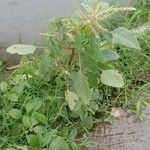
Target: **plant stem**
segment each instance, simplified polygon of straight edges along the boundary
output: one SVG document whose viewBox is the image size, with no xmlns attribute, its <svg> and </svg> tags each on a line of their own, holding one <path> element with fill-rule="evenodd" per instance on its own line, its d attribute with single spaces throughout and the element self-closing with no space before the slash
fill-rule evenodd
<svg viewBox="0 0 150 150">
<path fill-rule="evenodd" d="M 68 62 L 69 69 L 72 63 L 73 58 L 75 54 L 75 51 L 72 47 L 71 51 L 72 49 L 71 54 L 69 58 L 69 64 Z"/>
</svg>

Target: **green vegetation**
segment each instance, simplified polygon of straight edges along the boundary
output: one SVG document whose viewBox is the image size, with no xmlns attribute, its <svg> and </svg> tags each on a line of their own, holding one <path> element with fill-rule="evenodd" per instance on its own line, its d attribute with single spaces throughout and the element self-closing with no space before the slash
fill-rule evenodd
<svg viewBox="0 0 150 150">
<path fill-rule="evenodd" d="M 111 114 L 112 108 L 121 107 L 126 108 L 141 118 L 142 111 L 145 107 L 149 107 L 149 103 L 138 93 L 144 93 L 149 94 L 150 87 L 149 80 L 145 75 L 150 73 L 150 60 L 149 45 L 150 39 L 148 35 L 138 36 L 126 28 L 136 27 L 142 23 L 147 22 L 149 17 L 147 16 L 148 2 L 140 1 L 139 9 L 133 13 L 134 8 L 129 7 L 125 8 L 114 8 L 105 3 L 93 2 L 92 0 L 88 0 L 82 3 L 83 11 L 78 10 L 76 18 L 61 18 L 51 23 L 49 32 L 45 34 L 48 42 L 44 52 L 41 56 L 28 59 L 26 55 L 34 53 L 36 47 L 32 46 L 16 44 L 8 48 L 6 52 L 13 53 L 17 53 L 23 56 L 20 64 L 8 69 L 15 69 L 7 79 L 0 79 L 0 144 L 0 149 L 11 150 L 80 150 L 88 143 L 87 139 L 81 137 L 84 132 L 89 133 L 94 124 L 100 123 L 105 121 L 110 123 L 114 120 Z M 107 22 L 112 20 L 113 15 L 122 12 L 130 12 L 129 17 L 126 22 L 120 22 L 121 27 L 113 25 L 109 29 Z M 141 16 L 145 17 L 141 21 Z M 140 42 L 137 41 L 137 36 Z"/>
</svg>

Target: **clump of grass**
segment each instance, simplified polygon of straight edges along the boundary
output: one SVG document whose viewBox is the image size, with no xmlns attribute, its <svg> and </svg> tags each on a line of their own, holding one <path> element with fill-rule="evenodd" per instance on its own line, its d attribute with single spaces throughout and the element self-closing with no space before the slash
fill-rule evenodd
<svg viewBox="0 0 150 150">
<path fill-rule="evenodd" d="M 118 47 L 121 58 L 119 61 L 121 63 L 117 63 L 117 66 L 121 69 L 124 74 L 126 82 L 126 86 L 124 90 L 122 91 L 123 95 L 123 97 L 121 94 L 120 99 L 121 105 L 129 109 L 130 107 L 132 110 L 136 110 L 135 106 L 140 103 L 139 102 L 139 98 L 134 98 L 138 90 L 139 89 L 145 85 L 150 82 L 150 77 L 149 79 L 150 71 L 150 55 L 149 51 L 150 47 L 150 38 L 149 33 L 150 35 L 149 29 L 150 25 L 149 20 L 150 22 L 150 15 L 149 10 L 150 4 L 148 0 L 143 0 L 139 1 L 136 1 L 135 6 L 137 8 L 138 8 L 136 12 L 131 16 L 133 17 L 128 17 L 125 23 L 122 25 L 131 29 L 134 28 L 136 29 L 133 29 L 133 33 L 135 30 L 139 37 L 141 49 L 140 51 L 135 51 L 122 47 Z M 124 102 L 123 98 L 124 99 L 126 100 Z M 141 113 L 140 115 L 142 115 L 142 110 Z M 140 106 L 143 107 L 143 105 Z"/>
</svg>

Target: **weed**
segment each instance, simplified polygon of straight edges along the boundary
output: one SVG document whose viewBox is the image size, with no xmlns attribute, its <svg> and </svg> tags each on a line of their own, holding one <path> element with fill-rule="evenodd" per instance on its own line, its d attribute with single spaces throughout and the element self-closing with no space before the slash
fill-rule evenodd
<svg viewBox="0 0 150 150">
<path fill-rule="evenodd" d="M 123 7 L 116 8 L 93 1 L 86 1 L 82 4 L 83 10 L 79 11 L 76 18 L 61 18 L 51 23 L 49 32 L 45 34 L 47 38 L 48 44 L 43 55 L 29 60 L 24 56 L 20 64 L 11 69 L 15 69 L 9 78 L 0 82 L 0 97 L 1 101 L 0 106 L 0 149 L 40 150 L 50 150 L 54 149 L 61 150 L 75 150 L 82 149 L 88 141 L 79 136 L 84 132 L 88 133 L 94 123 L 98 123 L 103 121 L 112 122 L 113 118 L 110 114 L 111 107 L 129 106 L 129 98 L 127 95 L 130 89 L 134 84 L 136 75 L 139 70 L 148 68 L 149 63 L 142 63 L 149 54 L 146 47 L 141 57 L 141 52 L 137 53 L 133 50 L 128 48 L 137 49 L 138 52 L 140 48 L 136 36 L 129 30 L 122 27 L 117 28 L 113 27 L 111 29 L 105 28 L 105 21 L 115 13 L 136 10 L 130 7 L 122 8 Z M 23 55 L 32 54 L 35 50 L 35 46 L 20 45 L 16 44 L 6 50 L 11 53 L 17 53 Z M 136 108 L 136 114 L 139 115 L 141 111 L 140 104 Z M 140 42 L 147 43 L 147 39 L 142 37 Z M 122 97 L 128 99 L 127 101 L 120 100 Z M 120 73 L 121 70 L 124 75 L 125 81 Z M 141 58 L 138 60 L 137 54 Z M 132 65 L 133 61 L 137 64 Z M 130 47 L 125 49 L 125 46 Z M 140 68 L 144 65 L 145 68 Z"/>
</svg>

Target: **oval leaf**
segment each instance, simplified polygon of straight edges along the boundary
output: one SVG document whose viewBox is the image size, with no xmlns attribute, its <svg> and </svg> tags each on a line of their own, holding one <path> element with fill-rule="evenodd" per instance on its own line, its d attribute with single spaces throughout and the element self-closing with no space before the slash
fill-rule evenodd
<svg viewBox="0 0 150 150">
<path fill-rule="evenodd" d="M 50 143 L 49 150 L 61 150 L 62 146 L 62 140 L 64 140 L 60 137 L 57 137 Z"/>
<path fill-rule="evenodd" d="M 104 70 L 101 75 L 101 80 L 103 84 L 114 87 L 118 87 L 119 88 L 123 86 L 124 85 L 124 81 L 122 75 L 117 72 L 119 71 L 113 70 Z"/>
<path fill-rule="evenodd" d="M 47 124 L 47 119 L 45 115 L 41 113 L 35 113 L 35 115 L 36 119 L 44 124 Z"/>
<path fill-rule="evenodd" d="M 106 62 L 115 60 L 119 59 L 120 56 L 119 55 L 117 52 L 110 50 L 101 50 L 99 55 L 99 59 L 101 62 L 106 63 Z"/>
<path fill-rule="evenodd" d="M 7 82 L 2 81 L 0 84 L 0 90 L 4 92 L 7 90 L 8 86 Z"/>
<path fill-rule="evenodd" d="M 17 102 L 18 100 L 18 95 L 14 93 L 8 93 L 7 96 L 8 99 L 13 102 Z"/>
<path fill-rule="evenodd" d="M 113 42 L 114 43 L 123 45 L 127 47 L 138 49 L 140 49 L 140 46 L 136 36 L 133 32 L 125 28 L 121 27 L 118 28 L 112 32 L 113 38 L 112 40 Z"/>
<path fill-rule="evenodd" d="M 18 44 L 14 44 L 16 45 L 12 45 L 12 46 L 7 48 L 6 51 L 12 54 L 16 54 L 23 55 L 33 54 L 35 52 L 36 46 L 32 45 L 26 45 Z"/>
<path fill-rule="evenodd" d="M 10 116 L 14 119 L 20 119 L 22 117 L 22 113 L 21 110 L 16 109 L 12 109 L 8 112 L 9 116 Z"/>
<path fill-rule="evenodd" d="M 41 146 L 40 145 L 40 141 L 38 136 L 33 134 L 31 135 L 27 135 L 27 141 L 29 145 L 35 148 L 39 147 L 38 148 Z"/>
</svg>

